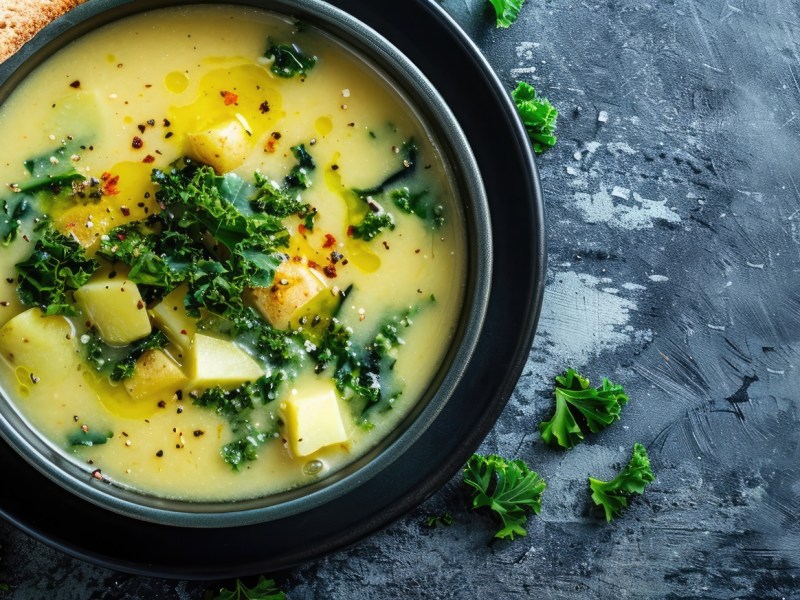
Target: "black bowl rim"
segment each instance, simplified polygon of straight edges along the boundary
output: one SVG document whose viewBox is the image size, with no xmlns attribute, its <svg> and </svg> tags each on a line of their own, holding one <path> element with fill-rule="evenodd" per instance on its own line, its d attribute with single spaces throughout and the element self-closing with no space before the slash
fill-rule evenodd
<svg viewBox="0 0 800 600">
<path fill-rule="evenodd" d="M 0 443 L 0 461 L 8 477 L 19 482 L 18 493 L 0 493 L 0 515 L 20 529 L 62 551 L 105 567 L 143 575 L 197 579 L 232 577 L 273 571 L 313 560 L 362 540 L 411 510 L 453 477 L 487 434 L 504 407 L 527 360 L 541 309 L 546 265 L 546 242 L 543 196 L 531 146 L 506 89 L 476 45 L 440 6 L 426 0 L 384 0 L 378 8 L 369 0 L 331 0 L 333 4 L 377 29 L 421 68 L 456 111 L 482 167 L 487 188 L 501 196 L 490 208 L 493 226 L 509 234 L 503 241 L 494 240 L 496 260 L 486 327 L 478 346 L 485 363 L 468 376 L 473 387 L 439 417 L 415 448 L 415 456 L 399 462 L 392 478 L 387 473 L 332 505 L 295 519 L 247 527 L 202 530 L 167 527 L 136 521 L 92 507 L 33 471 L 4 444 Z M 108 539 L 85 534 L 87 522 L 93 530 L 118 532 Z M 353 514 L 352 506 L 361 502 L 366 510 Z M 62 514 L 76 514 L 76 519 L 63 519 Z M 502 156 L 490 143 L 501 144 Z M 452 61 L 460 62 L 457 74 L 452 67 Z M 459 104 L 467 96 L 472 102 Z M 56 503 L 62 510 L 50 510 Z"/>
</svg>

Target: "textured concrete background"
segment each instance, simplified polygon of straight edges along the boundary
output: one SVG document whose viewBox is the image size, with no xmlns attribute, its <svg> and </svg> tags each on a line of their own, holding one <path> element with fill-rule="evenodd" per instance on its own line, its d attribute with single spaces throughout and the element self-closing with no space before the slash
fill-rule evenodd
<svg viewBox="0 0 800 600">
<path fill-rule="evenodd" d="M 466 508 L 462 488 L 456 479 L 405 518 L 357 546 L 296 570 L 272 574 L 291 598 L 684 598 L 800 598 L 800 411 L 798 401 L 800 354 L 800 6 L 797 0 L 660 0 L 578 1 L 528 0 L 518 23 L 508 30 L 495 30 L 483 0 L 446 0 L 443 5 L 477 42 L 510 90 L 517 79 L 531 82 L 561 110 L 558 146 L 538 159 L 546 197 L 550 262 L 543 314 L 528 365 L 502 417 L 481 449 L 524 459 L 548 481 L 541 516 L 531 519 L 527 537 L 511 542 L 492 542 L 493 524 Z M 165 598 L 198 599 L 220 583 L 175 582 L 122 575 L 69 558 L 0 523 L 0 580 L 11 587 L 0 598 Z M 542 445 L 536 424 L 551 413 L 551 377 L 571 364 L 596 380 L 605 375 L 625 385 L 631 398 L 620 423 L 566 453 Z M 610 477 L 638 440 L 648 446 L 657 479 L 622 518 L 608 525 L 591 509 L 585 477 Z M 425 529 L 425 516 L 452 511 L 453 526 Z"/>
</svg>

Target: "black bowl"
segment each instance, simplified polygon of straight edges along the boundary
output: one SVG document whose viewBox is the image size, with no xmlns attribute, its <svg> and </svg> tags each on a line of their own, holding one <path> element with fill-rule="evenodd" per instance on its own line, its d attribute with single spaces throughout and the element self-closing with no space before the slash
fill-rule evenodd
<svg viewBox="0 0 800 600">
<path fill-rule="evenodd" d="M 337 1 L 332 3 L 241 0 L 237 3 L 296 15 L 324 29 L 338 23 L 337 36 L 366 54 L 390 73 L 412 62 L 400 82 L 440 135 L 453 144 L 462 128 L 477 160 L 489 201 L 488 210 L 494 235 L 491 240 L 481 193 L 471 193 L 467 212 L 471 251 L 469 296 L 461 330 L 436 389 L 399 432 L 364 459 L 300 496 L 226 507 L 178 506 L 116 490 L 109 493 L 95 483 L 85 481 L 35 444 L 11 434 L 17 454 L 0 442 L 0 460 L 14 486 L 7 486 L 0 499 L 0 514 L 28 532 L 70 553 L 120 570 L 183 577 L 218 577 L 262 572 L 296 564 L 352 543 L 392 521 L 437 489 L 459 469 L 494 423 L 514 387 L 532 342 L 543 289 L 545 254 L 541 192 L 530 146 L 507 94 L 477 50 L 439 7 L 430 2 L 384 1 L 377 8 L 368 0 Z M 10 90 L 37 63 L 63 44 L 104 22 L 165 4 L 153 1 L 92 0 L 51 25 L 0 68 L 0 90 Z M 468 151 L 451 147 L 450 160 L 456 165 L 461 188 L 481 186 Z M 436 116 L 449 107 L 455 117 L 455 126 Z M 87 523 L 91 531 L 112 531 L 114 536 L 86 536 Z M 33 462 L 46 476 L 28 468 L 21 456 Z M 397 53 L 369 28 L 376 30 L 403 54 Z M 58 512 L 43 510 L 55 501 L 61 506 Z M 494 255 L 494 267 L 489 280 L 489 256 Z M 381 53 L 373 53 L 376 43 L 384 45 Z M 359 21 L 350 20 L 339 8 Z"/>
</svg>

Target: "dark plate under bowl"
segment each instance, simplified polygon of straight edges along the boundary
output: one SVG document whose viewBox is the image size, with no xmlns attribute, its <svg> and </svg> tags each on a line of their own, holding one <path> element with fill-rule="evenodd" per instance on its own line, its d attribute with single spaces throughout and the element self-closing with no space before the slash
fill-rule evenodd
<svg viewBox="0 0 800 600">
<path fill-rule="evenodd" d="M 304 510 L 250 525 L 201 528 L 156 524 L 103 509 L 69 492 L 34 469 L 5 443 L 0 442 L 0 466 L 8 483 L 0 494 L 0 515 L 37 538 L 72 555 L 108 567 L 135 573 L 186 578 L 221 578 L 272 571 L 301 563 L 354 543 L 381 528 L 424 500 L 456 473 L 491 428 L 510 396 L 530 349 L 540 309 L 544 283 L 545 243 L 542 195 L 530 146 L 506 91 L 476 47 L 438 5 L 426 0 L 335 0 L 330 2 L 381 34 L 415 64 L 443 98 L 468 138 L 481 172 L 489 203 L 494 260 L 485 320 L 475 348 L 448 400 L 392 461 L 390 467 L 377 471 Z M 7 64 L 16 65 L 81 20 L 82 11 L 93 11 L 98 4 L 121 4 L 92 0 L 87 4 L 48 27 Z M 254 0 L 241 4 L 260 5 Z"/>
</svg>

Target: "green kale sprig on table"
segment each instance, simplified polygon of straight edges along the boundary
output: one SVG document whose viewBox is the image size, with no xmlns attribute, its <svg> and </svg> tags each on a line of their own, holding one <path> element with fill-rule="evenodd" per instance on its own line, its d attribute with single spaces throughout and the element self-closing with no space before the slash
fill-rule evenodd
<svg viewBox="0 0 800 600">
<path fill-rule="evenodd" d="M 509 28 L 518 18 L 519 13 L 525 1 L 526 0 L 489 0 L 494 8 L 496 16 L 496 26 L 499 28 Z"/>
<path fill-rule="evenodd" d="M 488 508 L 503 524 L 494 537 L 513 539 L 515 535 L 526 536 L 525 524 L 530 513 L 540 514 L 542 495 L 547 486 L 544 480 L 521 460 L 509 461 L 497 455 L 487 455 L 473 454 L 466 464 L 463 473 L 463 482 L 473 489 L 472 507 L 475 509 Z"/>
<path fill-rule="evenodd" d="M 286 594 L 278 588 L 276 582 L 272 579 L 267 579 L 263 576 L 260 576 L 257 582 L 253 587 L 249 587 L 237 578 L 232 589 L 221 588 L 218 593 L 211 598 L 211 600 L 286 600 Z"/>
<path fill-rule="evenodd" d="M 555 133 L 558 111 L 546 98 L 539 95 L 533 86 L 525 82 L 520 81 L 512 92 L 512 97 L 529 137 L 533 144 L 534 151 L 538 154 L 543 152 L 556 144 L 557 140 Z"/>
<path fill-rule="evenodd" d="M 589 477 L 588 481 L 592 493 L 591 497 L 595 504 L 602 507 L 607 521 L 612 521 L 614 517 L 619 516 L 626 507 L 633 496 L 642 494 L 647 486 L 654 480 L 654 476 L 646 448 L 641 444 L 635 443 L 629 463 L 611 481 L 604 481 Z"/>
<path fill-rule="evenodd" d="M 571 368 L 555 378 L 555 397 L 556 403 L 555 412 L 549 420 L 541 422 L 539 427 L 542 440 L 550 445 L 571 448 L 584 439 L 586 432 L 597 433 L 620 418 L 621 409 L 629 400 L 622 387 L 605 378 L 599 388 L 591 387 L 589 379 L 582 376 Z"/>
</svg>

